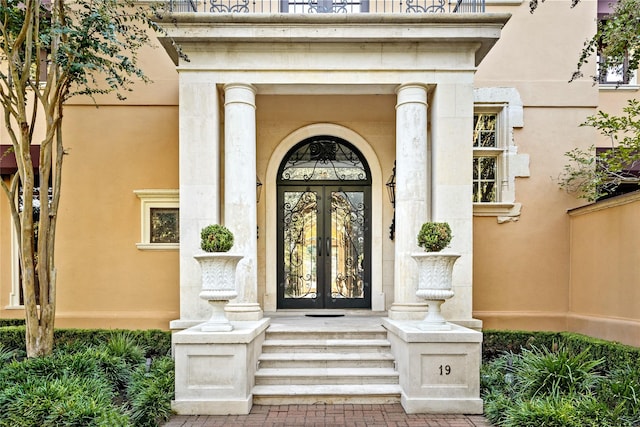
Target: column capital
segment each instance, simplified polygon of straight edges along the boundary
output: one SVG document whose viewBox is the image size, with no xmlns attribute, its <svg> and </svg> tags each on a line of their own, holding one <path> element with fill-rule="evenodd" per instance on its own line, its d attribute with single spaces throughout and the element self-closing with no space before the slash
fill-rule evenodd
<svg viewBox="0 0 640 427">
<path fill-rule="evenodd" d="M 255 108 L 255 97 L 257 90 L 253 85 L 246 83 L 229 83 L 222 86 L 225 94 L 225 106 L 236 103 L 241 103 L 249 105 Z"/>
<path fill-rule="evenodd" d="M 427 98 L 427 85 L 420 83 L 404 83 L 395 88 L 395 92 L 397 95 L 397 100 L 396 109 L 404 104 L 411 103 L 417 103 L 422 104 L 428 107 Z"/>
</svg>

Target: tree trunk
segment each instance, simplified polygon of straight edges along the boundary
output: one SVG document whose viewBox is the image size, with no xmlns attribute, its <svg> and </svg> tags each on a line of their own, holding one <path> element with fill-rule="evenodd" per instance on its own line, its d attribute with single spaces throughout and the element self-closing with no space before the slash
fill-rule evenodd
<svg viewBox="0 0 640 427">
<path fill-rule="evenodd" d="M 54 328 L 53 323 L 49 323 L 41 322 L 43 324 L 27 325 L 26 330 L 26 349 L 28 357 L 38 357 L 47 355 L 51 353 L 53 349 L 54 337 Z M 26 323 L 30 323 L 28 319 Z"/>
</svg>

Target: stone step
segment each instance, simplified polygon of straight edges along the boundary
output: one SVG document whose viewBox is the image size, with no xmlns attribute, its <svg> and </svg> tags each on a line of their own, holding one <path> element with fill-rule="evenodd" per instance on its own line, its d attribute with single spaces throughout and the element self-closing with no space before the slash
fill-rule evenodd
<svg viewBox="0 0 640 427">
<path fill-rule="evenodd" d="M 318 352 L 310 353 L 297 353 L 262 353 L 259 357 L 259 369 L 274 368 L 379 368 L 394 368 L 394 357 L 389 353 L 383 352 L 351 353 L 322 353 Z"/>
<path fill-rule="evenodd" d="M 385 328 L 377 328 L 358 330 L 346 331 L 337 329 L 335 330 L 322 330 L 301 328 L 299 329 L 269 329 L 266 333 L 266 340 L 291 340 L 302 339 L 317 340 L 348 339 L 363 339 L 367 340 L 386 339 L 387 336 Z"/>
<path fill-rule="evenodd" d="M 268 339 L 264 341 L 262 349 L 263 353 L 299 353 L 320 352 L 343 353 L 358 352 L 362 353 L 367 352 L 390 352 L 391 343 L 385 339 Z"/>
<path fill-rule="evenodd" d="M 387 338 L 386 330 L 380 325 L 370 324 L 363 325 L 352 321 L 346 325 L 335 319 L 328 320 L 318 319 L 311 321 L 304 319 L 297 323 L 285 322 L 272 324 L 266 332 L 255 378 L 255 385 L 252 391 L 254 403 L 266 405 L 291 404 L 312 404 L 316 403 L 337 404 L 351 403 L 368 404 L 396 403 L 400 401 L 399 373 L 395 369 L 395 360 L 391 353 L 391 345 Z"/>
<path fill-rule="evenodd" d="M 303 404 L 383 404 L 400 402 L 401 388 L 398 384 L 365 384 L 363 385 L 256 385 L 253 389 L 253 403 L 260 405 Z"/>
<path fill-rule="evenodd" d="M 259 369 L 256 373 L 256 385 L 301 385 L 305 384 L 318 385 L 327 385 L 332 384 L 336 385 L 355 384 L 399 384 L 399 373 L 392 368 L 350 368 L 284 368 L 280 369 L 274 368 L 267 368 Z"/>
</svg>

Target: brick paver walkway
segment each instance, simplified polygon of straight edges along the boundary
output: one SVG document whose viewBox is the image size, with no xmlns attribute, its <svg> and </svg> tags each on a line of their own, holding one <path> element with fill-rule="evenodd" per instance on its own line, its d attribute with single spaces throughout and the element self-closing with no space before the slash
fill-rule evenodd
<svg viewBox="0 0 640 427">
<path fill-rule="evenodd" d="M 489 427 L 492 425 L 481 415 L 433 415 L 421 414 L 407 415 L 400 404 L 375 405 L 371 404 L 346 404 L 344 405 L 294 405 L 266 406 L 254 405 L 249 415 L 209 416 L 204 415 L 196 416 L 188 416 L 180 415 L 174 416 L 163 427 L 202 427 L 225 426 L 269 427 L 288 426 L 308 426 L 317 427 L 324 426 L 375 427 L 417 426 L 438 427 Z"/>
</svg>

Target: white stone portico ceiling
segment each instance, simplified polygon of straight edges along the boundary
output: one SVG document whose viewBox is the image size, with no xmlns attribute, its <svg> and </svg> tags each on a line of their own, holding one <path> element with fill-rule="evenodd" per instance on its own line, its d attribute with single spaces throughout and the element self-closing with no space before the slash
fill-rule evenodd
<svg viewBox="0 0 640 427">
<path fill-rule="evenodd" d="M 406 82 L 416 81 L 423 82 L 437 81 L 432 73 L 439 71 L 463 71 L 474 70 L 498 39 L 511 14 L 495 13 L 471 14 L 345 14 L 315 15 L 281 14 L 267 15 L 249 14 L 174 13 L 161 19 L 162 26 L 189 57 L 189 62 L 179 61 L 174 47 L 167 38 L 159 38 L 181 72 L 196 71 L 214 72 L 220 83 L 242 80 L 252 82 L 261 94 L 309 93 L 309 83 L 315 82 L 314 93 L 346 93 L 338 86 L 359 84 L 358 93 L 393 93 L 399 81 Z"/>
</svg>

